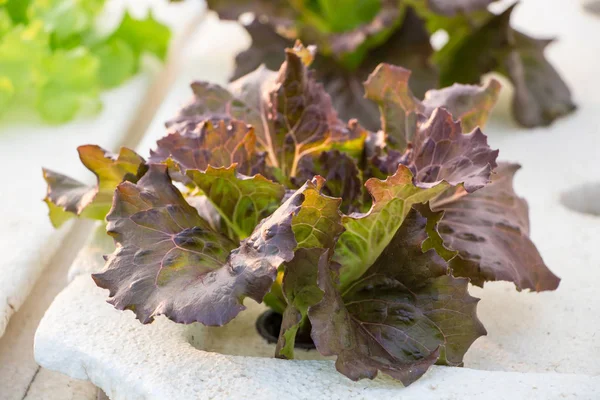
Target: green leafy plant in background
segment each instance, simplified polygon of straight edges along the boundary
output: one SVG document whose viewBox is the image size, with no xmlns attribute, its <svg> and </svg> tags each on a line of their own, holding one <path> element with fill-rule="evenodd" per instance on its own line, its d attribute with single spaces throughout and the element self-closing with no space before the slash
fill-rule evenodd
<svg viewBox="0 0 600 400">
<path fill-rule="evenodd" d="M 484 74 L 494 71 L 505 76 L 514 84 L 513 113 L 519 124 L 528 127 L 549 125 L 556 119 L 573 111 L 575 107 L 568 88 L 554 68 L 544 57 L 544 50 L 551 41 L 532 38 L 510 27 L 511 7 L 500 14 L 491 13 L 486 7 L 495 0 L 361 0 L 349 1 L 327 0 L 207 0 L 209 8 L 217 12 L 222 19 L 236 19 L 245 13 L 253 13 L 256 18 L 245 26 L 252 39 L 251 47 L 236 57 L 237 66 L 232 79 L 237 79 L 263 64 L 275 71 L 283 60 L 282 49 L 290 46 L 296 38 L 318 44 L 319 52 L 315 64 L 327 91 L 332 97 L 335 107 L 343 118 L 357 118 L 367 129 L 377 129 L 379 121 L 376 107 L 363 99 L 362 83 L 379 63 L 384 62 L 401 66 L 413 71 L 411 89 L 420 97 L 429 89 L 448 86 L 454 83 L 478 84 Z M 446 32 L 450 40 L 438 51 L 433 50 L 429 36 L 440 31 Z"/>
<path fill-rule="evenodd" d="M 261 67 L 226 88 L 206 82 L 192 83 L 194 97 L 167 125 L 169 134 L 158 141 L 148 161 L 125 148 L 116 156 L 94 146 L 81 146 L 79 152 L 84 165 L 98 176 L 97 186 L 87 186 L 55 172 L 45 171 L 51 220 L 56 226 L 75 215 L 107 221 L 107 231 L 115 240 L 116 250 L 107 257 L 104 270 L 92 276 L 99 287 L 109 289 L 109 302 L 117 308 L 131 310 L 143 324 L 162 314 L 179 323 L 227 324 L 244 309 L 244 298 L 262 301 L 283 316 L 275 357 L 293 359 L 296 335 L 308 331 L 319 353 L 337 357 L 336 368 L 351 379 L 374 378 L 379 370 L 409 385 L 434 364 L 461 366 L 465 352 L 486 331 L 476 316 L 477 300 L 468 293 L 468 282 L 482 286 L 487 281 L 503 280 L 513 282 L 519 290 L 555 290 L 560 280 L 547 268 L 529 236 L 528 205 L 514 192 L 511 181 L 519 165 L 495 162 L 499 151 L 490 149 L 481 128 L 496 100 L 500 87 L 495 80 L 484 86 L 458 85 L 428 92 L 422 101 L 409 90 L 410 70 L 381 63 L 365 83 L 366 96 L 380 108 L 382 131 L 370 132 L 353 119 L 346 123 L 339 118 L 328 95 L 309 67 L 315 51 L 298 43 L 285 51 L 285 60 L 277 73 Z"/>
<path fill-rule="evenodd" d="M 139 20 L 126 13 L 118 26 L 109 34 L 101 36 L 95 26 L 96 19 L 104 7 L 105 0 L 0 0 L 0 109 L 5 110 L 14 107 L 34 108 L 45 122 L 56 124 L 70 121 L 81 111 L 98 110 L 101 106 L 99 94 L 102 90 L 120 85 L 139 71 L 141 54 L 148 52 L 164 60 L 170 37 L 170 30 L 149 15 L 145 19 Z"/>
</svg>

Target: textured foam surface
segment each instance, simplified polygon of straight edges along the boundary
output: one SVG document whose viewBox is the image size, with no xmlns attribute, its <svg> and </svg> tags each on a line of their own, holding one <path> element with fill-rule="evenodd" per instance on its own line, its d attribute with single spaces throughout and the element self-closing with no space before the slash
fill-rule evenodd
<svg viewBox="0 0 600 400">
<path fill-rule="evenodd" d="M 286 361 L 273 358 L 234 356 L 196 350 L 189 342 L 202 338 L 192 338 L 194 329 L 159 318 L 152 325 L 144 326 L 134 319 L 132 313 L 119 312 L 104 302 L 105 292 L 96 287 L 89 276 L 82 275 L 74 280 L 69 287 L 58 296 L 52 308 L 48 311 L 36 336 L 36 353 L 38 362 L 47 368 L 58 369 L 75 378 L 88 379 L 101 388 L 114 400 L 129 399 L 299 399 L 383 399 L 396 398 L 421 400 L 445 398 L 450 399 L 524 399 L 528 398 L 551 399 L 595 399 L 600 387 L 600 378 L 574 374 L 495 372 L 463 368 L 433 367 L 423 378 L 407 388 L 387 377 L 381 376 L 372 381 L 352 382 L 336 371 L 332 361 Z M 201 332 L 203 327 L 195 327 Z"/>
</svg>

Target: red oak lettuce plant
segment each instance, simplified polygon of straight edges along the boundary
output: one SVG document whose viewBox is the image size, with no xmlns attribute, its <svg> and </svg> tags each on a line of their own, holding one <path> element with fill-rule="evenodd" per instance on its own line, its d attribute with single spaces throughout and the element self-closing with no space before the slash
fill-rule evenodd
<svg viewBox="0 0 600 400">
<path fill-rule="evenodd" d="M 328 0 L 207 0 L 208 7 L 217 12 L 222 19 L 237 19 L 241 15 L 249 12 L 255 15 L 254 21 L 245 26 L 252 39 L 251 47 L 237 56 L 233 80 L 241 77 L 263 64 L 276 71 L 283 60 L 283 49 L 290 46 L 296 38 L 318 44 L 319 54 L 315 61 L 317 71 L 342 118 L 357 118 L 362 125 L 370 129 L 379 129 L 377 108 L 363 98 L 362 82 L 379 63 L 390 63 L 412 70 L 414 75 L 409 86 L 420 97 L 429 89 L 448 86 L 454 83 L 478 84 L 483 74 L 493 71 L 505 76 L 514 83 L 513 114 L 521 125 L 529 127 L 548 125 L 558 118 L 575 110 L 569 89 L 554 68 L 544 57 L 544 50 L 551 40 L 532 38 L 510 27 L 512 7 L 499 14 L 492 13 L 487 7 L 495 0 L 364 0 L 350 1 Z M 430 43 L 430 35 L 442 31 L 446 32 L 450 40 L 436 52 Z"/>
<path fill-rule="evenodd" d="M 244 309 L 244 298 L 266 303 L 283 316 L 276 357 L 293 358 L 296 334 L 307 327 L 319 353 L 337 356 L 336 369 L 353 380 L 373 377 L 381 370 L 408 385 L 420 377 L 433 363 L 462 366 L 464 353 L 485 330 L 476 315 L 477 299 L 468 294 L 468 282 L 481 286 L 487 281 L 502 280 L 514 282 L 518 289 L 554 290 L 560 281 L 545 265 L 529 236 L 527 203 L 512 190 L 512 179 L 518 165 L 496 162 L 498 151 L 490 149 L 480 129 L 497 97 L 500 85 L 493 80 L 485 87 L 460 85 L 428 92 L 422 101 L 409 91 L 410 71 L 384 63 L 377 67 L 365 84 L 367 98 L 379 105 L 383 131 L 370 133 L 353 120 L 344 124 L 338 117 L 328 94 L 309 68 L 314 52 L 298 43 L 284 53 L 286 58 L 278 73 L 262 67 L 225 88 L 205 82 L 193 82 L 194 99 L 168 124 L 169 134 L 159 141 L 148 162 L 126 148 L 115 156 L 95 146 L 79 147 L 82 162 L 99 177 L 97 186 L 91 188 L 57 173 L 44 171 L 49 185 L 47 200 L 55 226 L 74 215 L 108 220 L 107 230 L 117 243 L 102 272 L 92 275 L 98 286 L 109 289 L 111 302 L 116 308 L 132 310 L 140 321 L 147 324 L 160 314 L 180 323 L 226 324 Z"/>
</svg>

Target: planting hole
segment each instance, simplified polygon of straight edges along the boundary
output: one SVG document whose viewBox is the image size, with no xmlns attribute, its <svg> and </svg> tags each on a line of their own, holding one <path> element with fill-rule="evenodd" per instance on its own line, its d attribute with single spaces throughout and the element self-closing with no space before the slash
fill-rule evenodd
<svg viewBox="0 0 600 400">
<path fill-rule="evenodd" d="M 270 343 L 277 343 L 282 321 L 282 315 L 269 310 L 260 315 L 256 322 L 256 328 L 259 334 Z M 307 328 L 298 332 L 295 342 L 295 348 L 307 350 L 315 349 L 315 346 L 310 336 L 310 325 Z"/>
<path fill-rule="evenodd" d="M 588 183 L 563 192 L 560 199 L 562 204 L 568 208 L 574 211 L 585 214 L 597 216 L 600 216 L 600 182 Z"/>
<path fill-rule="evenodd" d="M 271 342 L 260 334 L 257 329 L 257 322 L 270 312 L 268 308 L 263 305 L 247 299 L 244 305 L 248 308 L 242 312 L 232 321 L 221 327 L 207 327 L 198 323 L 187 325 L 186 334 L 189 343 L 197 349 L 205 351 L 231 355 L 272 358 L 275 353 L 275 342 L 279 333 L 280 325 L 276 318 L 270 317 L 270 329 L 271 335 L 276 331 L 276 335 L 270 337 Z M 294 358 L 302 360 L 312 360 L 335 359 L 334 357 L 325 357 L 315 350 L 311 340 L 310 346 L 296 347 Z M 298 337 L 296 344 L 303 343 L 302 339 Z"/>
</svg>

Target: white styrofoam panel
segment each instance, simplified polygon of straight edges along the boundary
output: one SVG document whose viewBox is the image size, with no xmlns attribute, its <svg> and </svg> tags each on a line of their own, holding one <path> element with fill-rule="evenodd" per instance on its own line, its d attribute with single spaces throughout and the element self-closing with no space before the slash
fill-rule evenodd
<svg viewBox="0 0 600 400">
<path fill-rule="evenodd" d="M 48 220 L 46 205 L 41 201 L 45 194 L 45 183 L 42 178 L 41 166 L 90 182 L 93 176 L 82 165 L 77 157 L 76 146 L 86 143 L 95 143 L 113 151 L 127 132 L 129 123 L 134 119 L 152 80 L 153 73 L 146 71 L 119 88 L 103 93 L 102 97 L 104 108 L 100 114 L 91 118 L 81 118 L 62 126 L 49 126 L 36 122 L 0 122 L 0 156 L 4 171 L 0 179 L 3 192 L 0 198 L 0 207 L 3 211 L 3 216 L 0 220 L 0 253 L 4 255 L 0 261 L 0 337 L 4 331 L 10 317 L 22 304 L 47 263 L 59 246 L 70 225 L 58 231 L 54 230 Z M 157 18 L 166 23 L 172 28 L 175 36 L 184 29 L 189 22 L 204 9 L 203 3 L 194 1 L 176 5 L 169 5 L 167 0 L 129 1 L 130 9 L 142 16 L 145 9 L 151 7 Z M 120 4 L 112 5 L 110 15 L 118 17 L 124 5 Z"/>
<path fill-rule="evenodd" d="M 531 34 L 545 35 L 554 32 L 561 40 L 548 49 L 548 56 L 571 85 L 579 109 L 576 114 L 557 122 L 549 128 L 527 130 L 517 127 L 509 117 L 509 90 L 503 97 L 486 129 L 491 145 L 501 149 L 500 159 L 522 163 L 523 168 L 516 176 L 516 191 L 529 201 L 533 239 L 550 268 L 563 279 L 558 291 L 541 293 L 515 292 L 514 285 L 500 282 L 488 284 L 484 289 L 472 288 L 472 294 L 482 298 L 477 311 L 488 331 L 488 336 L 478 339 L 467 354 L 464 369 L 435 367 L 407 390 L 383 376 L 373 381 L 351 382 L 336 372 L 330 361 L 283 361 L 266 358 L 274 351 L 254 334 L 253 321 L 262 308 L 252 305 L 241 318 L 222 328 L 177 325 L 163 318 L 148 326 L 139 325 L 130 312 L 118 312 L 103 302 L 108 293 L 95 287 L 86 272 L 98 267 L 91 258 L 73 266 L 72 275 L 82 272 L 55 301 L 44 318 L 36 335 L 35 354 L 41 365 L 83 379 L 89 379 L 116 399 L 193 398 L 390 398 L 456 398 L 467 399 L 544 398 L 600 398 L 600 346 L 595 338 L 600 328 L 600 316 L 596 285 L 600 277 L 600 255 L 594 247 L 600 242 L 600 217 L 571 210 L 560 202 L 562 194 L 589 182 L 600 182 L 600 115 L 596 111 L 600 105 L 599 42 L 589 39 L 600 37 L 600 26 L 595 18 L 583 13 L 578 5 L 559 1 L 527 0 L 515 10 L 515 24 Z M 154 123 L 140 148 L 147 149 L 164 132 L 160 124 Z M 171 96 L 156 117 L 160 122 L 171 116 L 175 104 Z M 177 93 L 181 103 L 188 93 Z M 596 202 L 600 200 L 590 197 L 582 201 Z M 313 357 L 309 352 L 301 357 Z"/>
<path fill-rule="evenodd" d="M 36 338 L 36 353 L 38 362 L 48 368 L 57 369 L 75 378 L 88 379 L 101 388 L 114 400 L 169 399 L 187 400 L 202 399 L 267 399 L 271 400 L 304 399 L 381 399 L 400 398 L 409 400 L 458 399 L 496 400 L 515 399 L 567 399 L 596 400 L 600 386 L 600 378 L 583 375 L 550 373 L 543 374 L 476 370 L 467 368 L 433 367 L 418 381 L 406 388 L 390 378 L 381 375 L 373 381 L 366 380 L 353 382 L 337 372 L 331 360 L 289 361 L 263 357 L 234 356 L 197 350 L 189 343 L 202 341 L 194 336 L 202 333 L 205 327 L 177 325 L 160 316 L 152 325 L 144 326 L 134 319 L 132 313 L 123 313 L 104 302 L 105 292 L 97 287 L 88 275 L 80 275 L 57 298 L 45 316 Z"/>
</svg>

